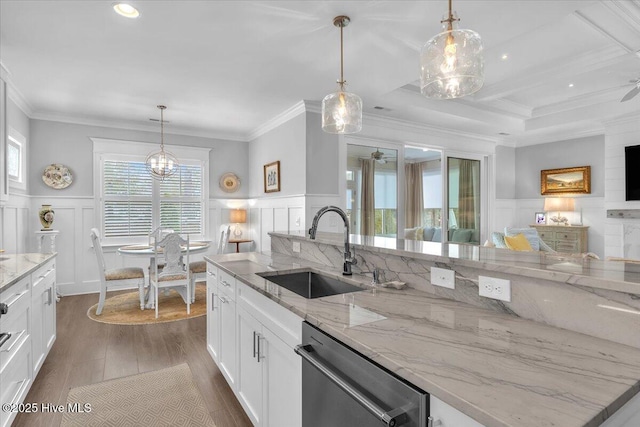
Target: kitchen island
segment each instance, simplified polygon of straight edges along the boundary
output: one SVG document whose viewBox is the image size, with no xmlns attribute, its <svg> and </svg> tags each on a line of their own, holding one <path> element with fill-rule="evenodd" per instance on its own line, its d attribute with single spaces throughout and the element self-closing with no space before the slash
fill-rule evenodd
<svg viewBox="0 0 640 427">
<path fill-rule="evenodd" d="M 265 272 L 275 273 L 310 268 L 340 277 L 340 269 L 280 253 L 267 254 L 249 253 L 208 256 L 204 258 L 226 273 L 389 370 L 485 426 L 554 426 L 571 427 L 598 426 L 638 393 L 640 385 L 640 349 L 441 297 L 418 289 L 407 288 L 403 290 L 369 287 L 370 277 L 354 275 L 353 279 L 361 283 L 364 291 L 307 300 L 255 274 Z"/>
</svg>

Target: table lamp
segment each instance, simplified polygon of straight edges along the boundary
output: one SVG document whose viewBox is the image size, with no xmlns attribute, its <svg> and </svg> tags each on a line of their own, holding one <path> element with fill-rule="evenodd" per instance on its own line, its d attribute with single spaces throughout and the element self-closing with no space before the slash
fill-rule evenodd
<svg viewBox="0 0 640 427">
<path fill-rule="evenodd" d="M 240 224 L 246 223 L 246 209 L 236 209 L 231 211 L 230 216 L 230 222 L 234 223 L 236 224 L 233 233 L 235 238 L 238 239 L 242 236 L 242 229 L 240 228 Z"/>
<path fill-rule="evenodd" d="M 568 225 L 568 219 L 560 215 L 561 212 L 574 212 L 574 198 L 545 198 L 544 206 L 544 210 L 548 212 L 552 211 L 556 211 L 557 215 L 554 217 L 550 217 L 550 220 L 556 225 Z"/>
</svg>

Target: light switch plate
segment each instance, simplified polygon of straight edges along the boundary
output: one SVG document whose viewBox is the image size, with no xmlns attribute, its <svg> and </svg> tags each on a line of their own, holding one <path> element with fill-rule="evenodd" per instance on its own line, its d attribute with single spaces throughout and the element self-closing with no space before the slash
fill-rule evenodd
<svg viewBox="0 0 640 427">
<path fill-rule="evenodd" d="M 455 289 L 455 271 L 451 270 L 433 267 L 431 269 L 431 284 L 451 289 Z"/>
<path fill-rule="evenodd" d="M 483 276 L 479 276 L 479 295 L 482 296 L 509 302 L 511 301 L 511 297 L 510 280 L 501 279 Z"/>
<path fill-rule="evenodd" d="M 296 253 L 300 253 L 301 251 L 301 249 L 300 242 L 295 242 L 294 240 L 292 247 L 293 252 Z"/>
</svg>

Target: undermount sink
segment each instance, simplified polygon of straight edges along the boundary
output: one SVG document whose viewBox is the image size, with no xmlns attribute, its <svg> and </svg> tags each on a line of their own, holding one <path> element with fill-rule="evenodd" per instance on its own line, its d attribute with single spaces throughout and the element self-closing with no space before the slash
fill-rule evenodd
<svg viewBox="0 0 640 427">
<path fill-rule="evenodd" d="M 310 299 L 340 294 L 363 291 L 364 289 L 345 282 L 332 277 L 311 271 L 305 271 L 293 273 L 277 274 L 269 272 L 257 274 L 265 279 L 291 291 L 305 298 Z"/>
</svg>

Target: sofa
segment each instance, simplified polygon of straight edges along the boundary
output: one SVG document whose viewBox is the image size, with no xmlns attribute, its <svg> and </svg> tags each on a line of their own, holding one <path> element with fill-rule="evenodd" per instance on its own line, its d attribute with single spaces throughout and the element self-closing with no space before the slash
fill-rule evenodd
<svg viewBox="0 0 640 427">
<path fill-rule="evenodd" d="M 438 227 L 416 227 L 412 228 L 408 228 L 404 230 L 404 239 L 411 240 L 415 240 L 439 242 L 442 242 L 442 229 Z M 465 243 L 478 245 L 480 239 L 479 234 L 479 230 L 475 229 L 452 229 L 448 231 L 448 241 L 452 243 Z"/>
</svg>

